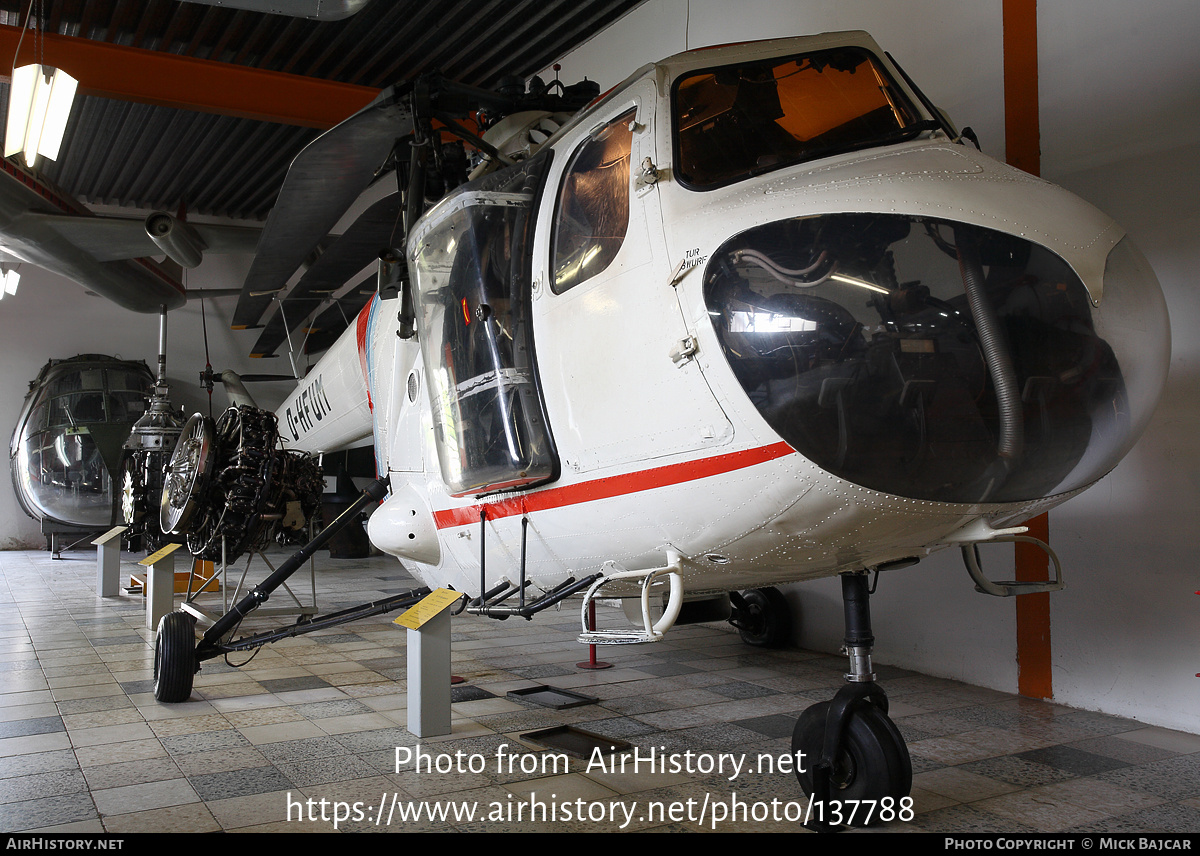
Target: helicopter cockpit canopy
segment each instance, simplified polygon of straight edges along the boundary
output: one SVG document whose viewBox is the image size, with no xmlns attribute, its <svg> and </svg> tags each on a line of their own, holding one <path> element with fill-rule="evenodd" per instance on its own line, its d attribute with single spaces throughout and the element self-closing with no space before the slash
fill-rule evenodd
<svg viewBox="0 0 1200 856">
<path fill-rule="evenodd" d="M 84 527 L 110 527 L 114 513 L 114 474 L 120 472 L 122 447 L 136 421 L 145 413 L 147 392 L 154 381 L 145 363 L 116 360 L 108 356 L 88 355 L 48 363 L 34 382 L 10 446 L 11 469 L 18 498 L 30 517 Z"/>
<path fill-rule="evenodd" d="M 531 320 L 531 270 L 534 205 L 542 187 L 551 152 L 547 152 L 457 188 L 426 214 L 408 245 L 416 282 L 417 321 L 442 475 L 451 495 L 473 495 L 531 485 L 553 478 L 557 466 L 536 371 Z"/>
<path fill-rule="evenodd" d="M 730 239 L 712 258 L 704 284 L 709 315 L 733 372 L 759 413 L 785 441 L 824 469 L 855 484 L 907 498 L 958 503 L 1025 501 L 1082 488 L 1107 473 L 1128 450 L 1149 419 L 1170 358 L 1166 311 L 1152 271 L 1128 237 L 1109 252 L 1103 299 L 1098 305 L 1064 259 L 1025 238 L 946 220 L 891 214 L 831 214 L 785 220 L 753 228 Z"/>
</svg>

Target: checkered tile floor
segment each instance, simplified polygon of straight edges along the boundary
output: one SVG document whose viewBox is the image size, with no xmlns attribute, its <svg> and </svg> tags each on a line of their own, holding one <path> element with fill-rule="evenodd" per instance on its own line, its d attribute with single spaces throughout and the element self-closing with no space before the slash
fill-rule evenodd
<svg viewBox="0 0 1200 856">
<path fill-rule="evenodd" d="M 573 760 L 568 768 L 521 772 L 549 756 L 522 735 L 567 724 L 678 757 L 784 755 L 796 714 L 813 702 L 829 699 L 842 682 L 843 658 L 797 650 L 766 652 L 747 648 L 727 625 L 676 627 L 661 644 L 602 649 L 612 670 L 578 670 L 587 650 L 574 641 L 578 612 L 570 605 L 530 622 L 453 619 L 453 671 L 467 679 L 455 692 L 450 736 L 419 740 L 406 730 L 406 633 L 385 615 L 273 644 L 238 669 L 217 660 L 206 663 L 186 704 L 159 705 L 151 692 L 153 638 L 140 597 L 96 598 L 94 557 L 87 553 L 2 552 L 0 556 L 0 831 L 138 832 L 143 831 L 332 831 L 335 804 L 363 809 L 338 821 L 338 830 L 603 831 L 800 830 L 799 822 L 772 818 L 769 808 L 804 798 L 790 773 L 620 772 Z M 914 770 L 914 818 L 886 823 L 884 829 L 941 832 L 1200 831 L 1200 737 L 880 666 L 896 723 L 908 741 Z M 358 561 L 319 559 L 318 602 L 323 612 L 407 590 L 415 584 L 395 561 L 383 558 Z M 508 699 L 505 693 L 541 683 L 594 696 L 597 703 L 555 711 Z M 474 759 L 482 770 L 423 771 L 395 761 L 418 746 L 430 757 Z M 398 813 L 439 806 L 476 806 L 477 815 L 399 820 Z M 272 624 L 258 618 L 246 630 Z"/>
</svg>

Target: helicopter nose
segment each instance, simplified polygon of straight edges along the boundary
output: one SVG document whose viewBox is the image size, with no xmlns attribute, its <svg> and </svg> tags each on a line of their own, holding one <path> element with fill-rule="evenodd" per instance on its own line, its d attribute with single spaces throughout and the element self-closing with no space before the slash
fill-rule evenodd
<svg viewBox="0 0 1200 856">
<path fill-rule="evenodd" d="M 113 504 L 113 482 L 105 461 L 104 436 L 97 437 L 86 427 L 63 427 L 31 431 L 19 441 L 17 460 L 13 462 L 14 482 L 24 505 L 44 517 L 86 526 L 106 527 L 111 525 Z M 119 457 L 120 439 L 116 439 L 116 456 Z"/>
<path fill-rule="evenodd" d="M 895 496 L 951 503 L 1028 501 L 1081 488 L 1105 474 L 1128 451 L 1148 420 L 1164 382 L 1169 355 L 1169 327 L 1161 291 L 1145 259 L 1126 237 L 1105 258 L 1102 297 L 1095 297 L 1061 256 L 1022 237 L 955 221 L 891 214 L 831 214 L 778 221 L 743 232 L 726 242 L 709 263 L 704 295 L 710 318 L 734 377 L 764 420 L 793 448 L 826 470 L 853 483 Z"/>
</svg>

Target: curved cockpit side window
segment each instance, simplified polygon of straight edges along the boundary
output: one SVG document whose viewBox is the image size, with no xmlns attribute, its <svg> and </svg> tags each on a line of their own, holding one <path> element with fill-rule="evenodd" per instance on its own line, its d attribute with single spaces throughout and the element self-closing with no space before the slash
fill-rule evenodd
<svg viewBox="0 0 1200 856">
<path fill-rule="evenodd" d="M 89 392 L 57 396 L 51 401 L 52 426 L 75 426 L 83 424 L 106 422 L 104 395 L 101 391 Z"/>
<path fill-rule="evenodd" d="M 114 504 L 112 469 L 120 463 L 122 445 L 134 423 L 146 410 L 145 396 L 154 381 L 144 364 L 121 362 L 104 356 L 85 356 L 47 366 L 38 380 L 27 418 L 21 422 L 10 446 L 13 479 L 19 501 L 32 516 L 83 526 L 111 526 Z"/>
<path fill-rule="evenodd" d="M 637 110 L 630 110 L 592 133 L 575 151 L 562 179 L 556 211 L 551 266 L 553 273 L 552 291 L 560 294 L 606 269 L 621 249 L 629 223 L 632 135 L 631 126 Z"/>
<path fill-rule="evenodd" d="M 116 391 L 110 393 L 107 398 L 109 420 L 119 422 L 136 422 L 146 411 L 146 399 L 144 394 L 131 391 Z"/>
<path fill-rule="evenodd" d="M 924 120 L 889 77 L 880 61 L 864 48 L 849 46 L 790 57 L 694 71 L 679 78 L 672 87 L 676 158 L 681 181 L 691 189 L 708 190 L 792 164 L 859 149 L 903 141 L 938 126 L 931 120 Z"/>
<path fill-rule="evenodd" d="M 417 318 L 442 476 L 452 495 L 473 495 L 528 486 L 554 477 L 556 461 L 544 411 L 533 352 L 531 263 L 532 215 L 549 160 L 549 152 L 456 189 L 426 216 L 409 245 L 416 276 Z"/>
</svg>

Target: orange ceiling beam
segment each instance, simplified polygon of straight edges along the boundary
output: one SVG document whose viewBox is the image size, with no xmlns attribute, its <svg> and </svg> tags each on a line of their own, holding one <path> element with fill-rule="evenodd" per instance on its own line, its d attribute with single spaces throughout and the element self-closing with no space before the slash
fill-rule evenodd
<svg viewBox="0 0 1200 856">
<path fill-rule="evenodd" d="M 379 93 L 378 89 L 135 48 L 69 36 L 50 34 L 38 38 L 43 64 L 59 67 L 78 80 L 81 94 L 321 129 L 330 128 L 370 102 Z M 0 66 L 8 70 L 22 32 L 19 27 L 0 25 Z M 21 48 L 21 64 L 35 62 L 33 33 L 27 32 Z M 7 74 L 0 73 L 0 80 L 8 82 Z"/>
</svg>

